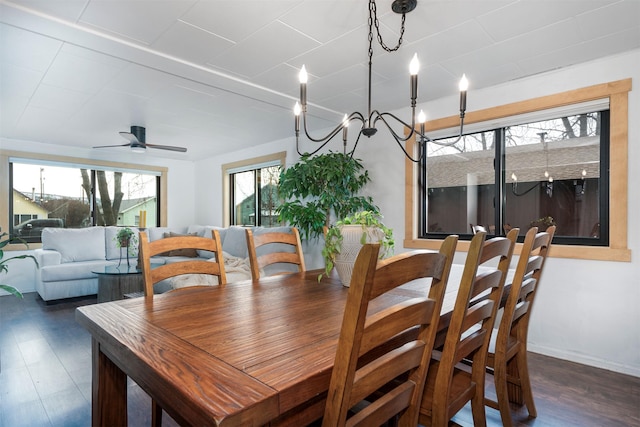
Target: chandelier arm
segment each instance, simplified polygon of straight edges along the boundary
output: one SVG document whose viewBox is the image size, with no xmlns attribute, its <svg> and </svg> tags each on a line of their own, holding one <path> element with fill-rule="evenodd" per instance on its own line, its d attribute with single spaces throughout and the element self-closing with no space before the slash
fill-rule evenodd
<svg viewBox="0 0 640 427">
<path fill-rule="evenodd" d="M 415 130 L 415 123 L 411 125 L 405 122 L 401 119 L 393 114 L 388 112 L 380 113 L 377 111 L 374 112 L 378 115 L 377 116 L 374 123 L 378 121 L 378 120 L 382 120 L 389 129 L 393 134 L 396 139 L 403 142 L 407 141 L 415 135 L 420 133 Z M 405 137 L 402 137 L 394 132 L 391 128 L 388 123 L 382 116 L 388 116 L 394 119 L 401 124 L 411 130 L 409 134 Z"/>
<path fill-rule="evenodd" d="M 312 156 L 319 152 L 322 149 L 332 140 L 330 139 L 328 139 L 322 143 L 317 149 L 310 153 L 305 153 Z M 299 138 L 296 138 L 296 150 L 298 154 L 298 155 L 302 156 L 304 153 L 301 152 L 299 148 Z"/>
<path fill-rule="evenodd" d="M 349 154 L 352 159 L 355 152 L 355 151 L 362 135 L 362 130 L 360 130 L 357 137 L 353 148 L 350 152 Z"/>
<path fill-rule="evenodd" d="M 335 137 L 343 127 L 343 123 L 338 125 L 326 135 L 320 138 L 313 138 L 309 133 L 307 128 L 306 113 L 303 113 L 303 126 L 305 135 L 310 141 L 321 143 L 325 143 L 329 141 Z"/>
<path fill-rule="evenodd" d="M 406 139 L 400 138 L 398 136 L 385 119 L 379 112 L 376 120 L 379 119 L 383 122 L 395 140 L 398 145 L 404 153 L 407 158 L 414 163 L 418 163 L 422 161 L 423 155 L 422 150 L 420 150 L 421 154 L 417 159 L 413 158 L 406 150 L 402 143 L 402 142 L 406 142 Z M 404 123 L 396 117 L 389 113 L 385 113 L 395 118 L 402 123 Z M 420 149 L 423 141 L 418 141 L 418 146 Z"/>
</svg>

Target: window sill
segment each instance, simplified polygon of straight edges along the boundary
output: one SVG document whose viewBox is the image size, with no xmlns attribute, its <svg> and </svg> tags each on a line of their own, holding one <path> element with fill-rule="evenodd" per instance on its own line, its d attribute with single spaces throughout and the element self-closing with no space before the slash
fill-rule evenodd
<svg viewBox="0 0 640 427">
<path fill-rule="evenodd" d="M 631 262 L 631 250 L 627 248 L 597 247 L 591 246 L 557 245 L 552 244 L 549 253 L 549 257 L 556 258 L 579 259 L 605 261 Z M 404 248 L 415 249 L 429 249 L 438 250 L 443 240 L 427 239 L 404 239 L 403 244 Z M 470 241 L 459 241 L 457 247 L 457 251 L 468 251 Z M 523 244 L 517 243 L 513 254 L 519 254 Z"/>
</svg>

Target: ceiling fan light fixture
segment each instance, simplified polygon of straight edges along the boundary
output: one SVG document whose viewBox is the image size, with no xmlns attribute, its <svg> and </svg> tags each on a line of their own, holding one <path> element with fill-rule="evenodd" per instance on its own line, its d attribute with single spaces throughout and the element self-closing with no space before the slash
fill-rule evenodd
<svg viewBox="0 0 640 427">
<path fill-rule="evenodd" d="M 141 154 L 146 152 L 146 147 L 142 146 L 144 145 L 136 144 L 132 144 L 131 146 L 131 150 L 132 152 Z"/>
</svg>

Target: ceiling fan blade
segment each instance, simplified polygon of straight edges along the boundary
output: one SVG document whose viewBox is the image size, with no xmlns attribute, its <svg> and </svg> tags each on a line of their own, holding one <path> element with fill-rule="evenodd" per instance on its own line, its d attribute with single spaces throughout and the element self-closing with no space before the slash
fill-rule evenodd
<svg viewBox="0 0 640 427">
<path fill-rule="evenodd" d="M 126 139 L 131 143 L 138 143 L 140 142 L 136 136 L 132 133 L 130 132 L 125 132 L 123 131 L 118 133 Z"/>
<path fill-rule="evenodd" d="M 95 146 L 92 148 L 102 148 L 117 147 L 121 147 L 130 146 L 130 143 L 125 143 L 127 144 L 115 145 L 111 145 Z"/>
<path fill-rule="evenodd" d="M 187 152 L 187 149 L 183 147 L 172 146 L 164 145 L 158 145 L 146 143 L 145 146 L 151 148 L 157 149 L 161 149 L 179 152 Z"/>
</svg>

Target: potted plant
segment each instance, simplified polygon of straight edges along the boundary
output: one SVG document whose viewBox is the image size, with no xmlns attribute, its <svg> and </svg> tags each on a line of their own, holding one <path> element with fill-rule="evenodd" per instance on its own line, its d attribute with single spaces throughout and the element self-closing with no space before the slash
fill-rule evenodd
<svg viewBox="0 0 640 427">
<path fill-rule="evenodd" d="M 344 218 L 360 210 L 379 212 L 371 197 L 357 195 L 370 180 L 368 172 L 363 166 L 360 160 L 345 154 L 334 152 L 329 152 L 313 156 L 307 154 L 303 155 L 297 163 L 281 171 L 278 186 L 278 194 L 285 201 L 276 210 L 280 221 L 297 227 L 305 240 L 323 235 L 324 227 L 329 227 L 332 218 Z"/>
<path fill-rule="evenodd" d="M 4 247 L 13 242 L 18 241 L 24 244 L 28 249 L 28 244 L 23 240 L 19 238 L 13 238 L 9 237 L 5 240 L 0 241 L 0 273 L 8 273 L 8 267 L 7 263 L 12 260 L 17 259 L 24 259 L 29 258 L 33 259 L 37 268 L 38 263 L 35 257 L 31 255 L 19 255 L 4 259 Z M 19 298 L 22 298 L 22 294 L 15 287 L 5 284 L 0 284 L 0 289 L 4 290 L 14 295 Z M 6 233 L 0 234 L 0 238 L 2 238 L 9 235 Z"/>
<path fill-rule="evenodd" d="M 328 276 L 335 265 L 339 277 L 344 286 L 349 286 L 356 258 L 362 246 L 366 243 L 381 242 L 380 258 L 384 258 L 392 252 L 394 247 L 393 231 L 381 222 L 381 217 L 377 212 L 369 211 L 360 211 L 350 216 L 346 216 L 327 229 L 325 237 L 325 245 L 322 252 L 325 263 L 325 272 Z"/>
<path fill-rule="evenodd" d="M 131 247 L 137 245 L 138 242 L 137 235 L 131 228 L 127 227 L 123 227 L 118 230 L 115 238 L 117 247 L 123 249 L 121 248 L 126 248 L 126 254 L 127 266 L 130 266 L 129 258 Z M 118 265 L 119 266 L 122 260 L 122 251 L 120 251 L 120 259 Z"/>
</svg>

